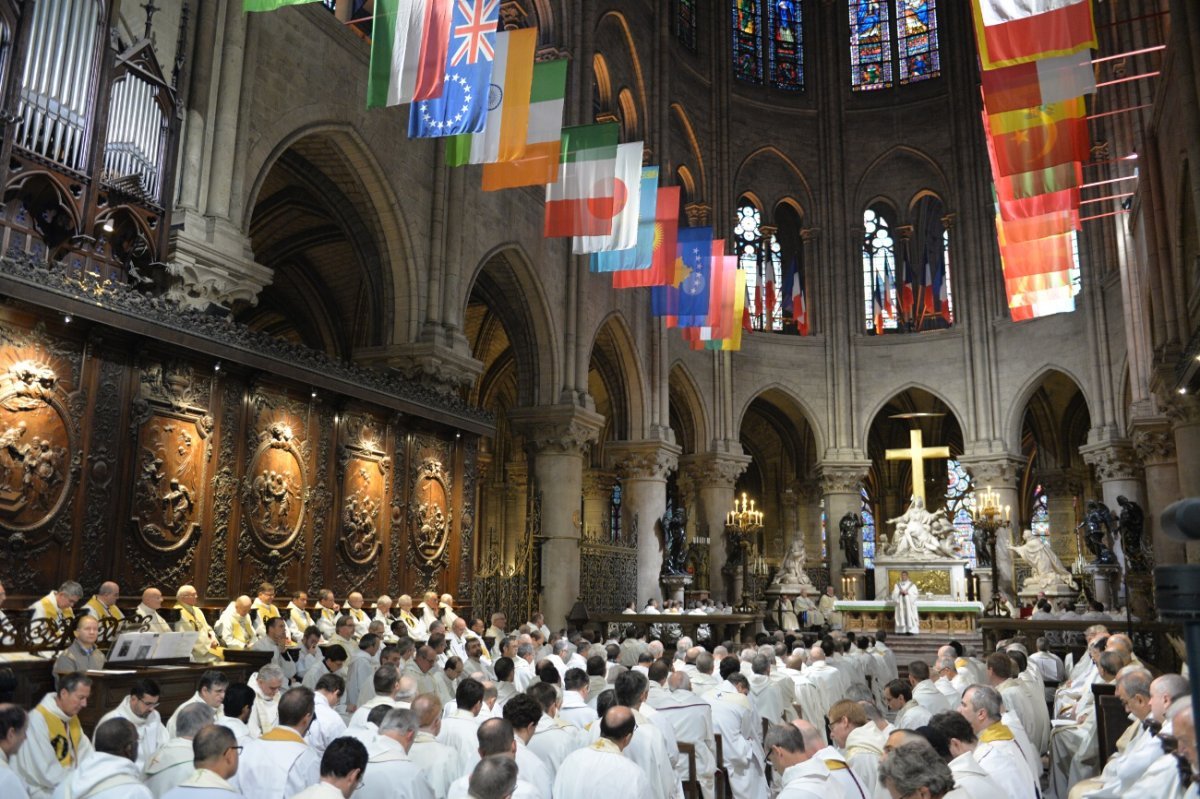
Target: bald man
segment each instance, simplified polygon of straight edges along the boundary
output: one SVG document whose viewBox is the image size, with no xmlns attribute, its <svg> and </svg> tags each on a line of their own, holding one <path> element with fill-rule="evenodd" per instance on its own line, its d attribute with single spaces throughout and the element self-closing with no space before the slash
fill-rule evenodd
<svg viewBox="0 0 1200 799">
<path fill-rule="evenodd" d="M 115 606 L 119 598 L 120 589 L 118 583 L 111 581 L 107 581 L 101 584 L 97 592 L 82 608 L 80 612 L 93 616 L 99 620 L 108 619 L 119 622 L 124 619 L 124 614 Z"/>
<path fill-rule="evenodd" d="M 637 726 L 632 708 L 614 705 L 600 720 L 600 738 L 589 746 L 572 752 L 562 762 L 557 772 L 552 793 L 555 799 L 607 799 L 614 796 L 627 797 L 644 797 L 652 795 L 643 770 L 624 754 L 631 742 Z"/>
<path fill-rule="evenodd" d="M 225 648 L 242 650 L 249 649 L 253 646 L 257 639 L 249 614 L 252 607 L 252 601 L 249 596 L 242 595 L 228 605 L 223 612 L 215 627 L 216 632 Z"/>
<path fill-rule="evenodd" d="M 160 633 L 171 632 L 171 627 L 159 613 L 163 600 L 162 592 L 158 589 L 152 587 L 144 590 L 141 600 L 135 612 L 139 616 L 149 619 L 149 632 L 156 632 Z"/>
</svg>

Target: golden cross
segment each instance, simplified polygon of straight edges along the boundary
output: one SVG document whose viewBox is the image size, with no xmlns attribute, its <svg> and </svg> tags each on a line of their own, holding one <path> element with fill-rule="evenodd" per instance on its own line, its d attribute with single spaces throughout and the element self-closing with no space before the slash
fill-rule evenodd
<svg viewBox="0 0 1200 799">
<path fill-rule="evenodd" d="M 920 497 L 923 503 L 927 506 L 924 481 L 924 459 L 950 458 L 949 448 L 945 446 L 935 447 L 923 447 L 921 429 L 911 429 L 910 434 L 910 447 L 906 449 L 890 449 L 885 451 L 885 460 L 907 460 L 912 462 L 913 497 Z"/>
</svg>

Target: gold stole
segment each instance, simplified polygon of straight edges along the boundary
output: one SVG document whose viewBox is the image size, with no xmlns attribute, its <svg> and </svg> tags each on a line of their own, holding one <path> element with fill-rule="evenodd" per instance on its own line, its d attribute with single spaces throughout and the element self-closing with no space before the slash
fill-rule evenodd
<svg viewBox="0 0 1200 799">
<path fill-rule="evenodd" d="M 123 614 L 116 606 L 107 607 L 95 596 L 87 602 L 86 606 L 94 610 L 98 619 L 109 618 L 120 621 L 124 618 Z"/>
<path fill-rule="evenodd" d="M 322 620 L 328 621 L 336 624 L 337 612 L 331 609 L 322 606 L 321 614 Z"/>
<path fill-rule="evenodd" d="M 312 622 L 306 611 L 302 610 L 297 607 L 293 607 L 290 611 L 290 620 L 297 628 L 302 636 L 307 628 Z"/>
<path fill-rule="evenodd" d="M 350 611 L 356 621 L 362 621 L 367 619 L 365 612 L 360 609 L 350 608 Z"/>
<path fill-rule="evenodd" d="M 978 740 L 982 743 L 990 743 L 996 741 L 1014 740 L 1014 736 L 1009 728 L 1001 722 L 997 722 L 986 728 L 980 735 Z"/>
<path fill-rule="evenodd" d="M 43 717 L 47 725 L 51 744 L 59 764 L 64 768 L 71 768 L 75 764 L 76 754 L 82 735 L 82 727 L 78 717 L 72 717 L 68 723 L 64 723 L 58 716 L 40 704 L 36 709 Z"/>
<path fill-rule="evenodd" d="M 262 604 L 258 606 L 260 619 L 265 623 L 268 619 L 276 618 L 280 616 L 278 609 L 272 604 Z"/>
<path fill-rule="evenodd" d="M 209 626 L 206 620 L 201 613 L 198 613 L 189 606 L 181 603 L 175 607 L 180 611 L 183 618 L 185 618 L 195 631 L 200 632 L 207 630 Z"/>
<path fill-rule="evenodd" d="M 48 619 L 60 620 L 74 619 L 74 611 L 70 608 L 59 608 L 52 595 L 44 598 L 40 601 L 43 612 Z"/>
<path fill-rule="evenodd" d="M 230 619 L 232 623 L 232 627 L 231 634 L 236 640 L 244 644 L 248 643 L 248 638 L 243 623 L 246 617 L 239 617 L 235 614 L 231 614 Z"/>
<path fill-rule="evenodd" d="M 401 611 L 401 618 L 410 629 L 415 629 L 417 625 L 417 620 L 409 611 Z"/>
</svg>

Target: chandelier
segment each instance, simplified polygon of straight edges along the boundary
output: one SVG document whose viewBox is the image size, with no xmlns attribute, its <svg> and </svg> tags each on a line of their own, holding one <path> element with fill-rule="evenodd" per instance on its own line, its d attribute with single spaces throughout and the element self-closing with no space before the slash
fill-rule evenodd
<svg viewBox="0 0 1200 799">
<path fill-rule="evenodd" d="M 996 617 L 1005 615 L 999 584 L 997 549 L 998 531 L 1011 523 L 1011 509 L 1009 505 L 1001 506 L 999 494 L 990 487 L 976 496 L 976 506 L 973 511 L 974 525 L 983 532 L 985 545 L 990 549 L 992 569 L 992 593 L 991 602 L 986 611 L 987 616 Z"/>
<path fill-rule="evenodd" d="M 748 500 L 744 491 L 739 502 L 735 495 L 733 507 L 727 514 L 725 523 L 727 528 L 731 528 L 744 536 L 756 531 L 763 526 L 763 511 L 755 509 L 755 500 Z"/>
</svg>

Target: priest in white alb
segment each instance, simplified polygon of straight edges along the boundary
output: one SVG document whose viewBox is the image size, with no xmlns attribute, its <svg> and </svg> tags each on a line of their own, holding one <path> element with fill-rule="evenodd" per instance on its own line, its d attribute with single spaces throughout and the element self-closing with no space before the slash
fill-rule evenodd
<svg viewBox="0 0 1200 799">
<path fill-rule="evenodd" d="M 30 799 L 50 799 L 57 785 L 65 780 L 83 758 L 93 750 L 92 744 L 83 731 L 78 714 L 86 705 L 91 692 L 92 680 L 83 674 L 68 674 L 59 678 L 57 693 L 47 693 L 29 715 L 25 741 L 11 761 L 11 766 L 24 782 Z"/>
<path fill-rule="evenodd" d="M 632 709 L 622 706 L 616 706 L 609 709 L 600 721 L 600 738 L 587 747 L 574 751 L 564 759 L 555 779 L 553 793 L 554 799 L 608 799 L 612 797 L 644 797 L 652 795 L 641 768 L 624 755 L 624 751 L 631 743 L 636 726 Z"/>
<path fill-rule="evenodd" d="M 135 681 L 131 687 L 130 692 L 116 709 L 102 716 L 97 726 L 111 718 L 124 718 L 133 724 L 138 734 L 139 744 L 136 761 L 139 771 L 144 769 L 145 765 L 153 755 L 168 739 L 166 728 L 157 709 L 161 694 L 161 689 L 155 681 L 147 678 Z"/>
<path fill-rule="evenodd" d="M 894 612 L 896 633 L 904 635 L 912 635 L 920 633 L 917 605 L 917 601 L 919 597 L 919 589 L 909 578 L 908 571 L 902 571 L 900 579 L 893 588 L 892 597 L 895 607 Z"/>
</svg>

